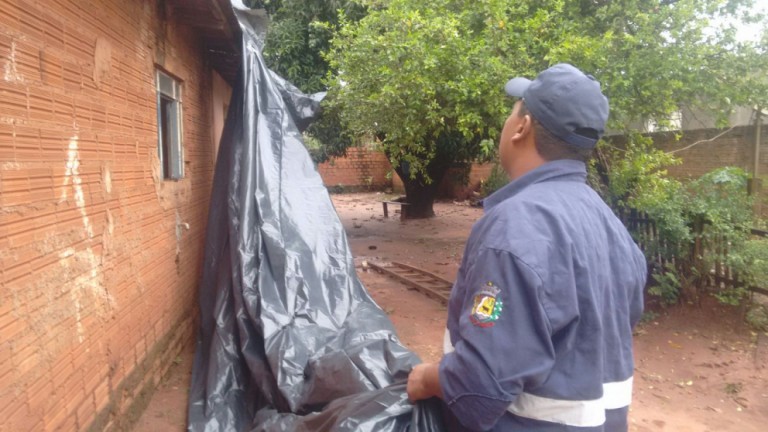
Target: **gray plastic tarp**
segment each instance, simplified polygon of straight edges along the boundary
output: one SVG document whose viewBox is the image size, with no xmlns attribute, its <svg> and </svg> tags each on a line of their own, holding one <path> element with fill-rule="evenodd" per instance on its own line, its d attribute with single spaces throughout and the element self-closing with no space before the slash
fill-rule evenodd
<svg viewBox="0 0 768 432">
<path fill-rule="evenodd" d="M 302 142 L 301 132 L 318 113 L 321 95 L 307 96 L 266 68 L 261 53 L 262 35 L 257 20 L 250 12 L 235 9 L 242 31 L 243 62 L 221 141 L 210 204 L 200 296 L 200 328 L 192 376 L 188 422 L 190 431 L 404 431 L 425 432 L 441 430 L 439 401 L 413 405 L 406 399 L 405 386 L 408 373 L 419 358 L 401 344 L 387 315 L 373 302 L 357 277 L 345 233 L 325 187 Z"/>
</svg>

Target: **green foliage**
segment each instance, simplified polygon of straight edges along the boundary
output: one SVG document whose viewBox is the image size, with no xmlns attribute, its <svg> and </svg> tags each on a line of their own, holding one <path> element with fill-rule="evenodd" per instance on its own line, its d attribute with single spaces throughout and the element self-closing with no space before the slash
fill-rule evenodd
<svg viewBox="0 0 768 432">
<path fill-rule="evenodd" d="M 601 193 L 608 204 L 622 213 L 627 213 L 632 209 L 645 213 L 656 225 L 658 236 L 649 238 L 644 232 L 635 232 L 636 239 L 646 245 L 645 252 L 649 258 L 658 255 L 668 258 L 680 255 L 692 240 L 689 219 L 685 217 L 686 193 L 682 183 L 668 176 L 667 167 L 682 163 L 679 159 L 655 148 L 650 138 L 636 133 L 629 133 L 626 138 L 625 150 L 620 150 L 604 144 L 598 149 L 607 174 L 607 185 L 594 185 Z"/>
<path fill-rule="evenodd" d="M 509 180 L 508 175 L 504 171 L 499 164 L 495 164 L 492 168 L 488 178 L 481 185 L 480 193 L 482 197 L 486 197 L 508 184 Z"/>
<path fill-rule="evenodd" d="M 645 324 L 653 322 L 657 320 L 659 316 L 660 315 L 656 312 L 652 311 L 645 310 L 647 311 L 644 311 L 641 317 L 639 322 L 642 324 Z"/>
<path fill-rule="evenodd" d="M 753 286 L 757 287 L 768 288 L 768 238 L 746 240 L 738 250 L 736 254 L 729 254 L 728 259 L 728 263 L 736 274 L 738 274 L 741 281 L 747 286 Z"/>
<path fill-rule="evenodd" d="M 481 197 L 486 197 L 505 186 L 510 182 L 509 176 L 498 162 L 493 164 L 488 178 L 481 182 L 480 193 Z M 480 142 L 480 155 L 476 160 L 487 163 L 497 161 L 498 159 L 498 146 L 492 141 L 487 139 Z"/>
<path fill-rule="evenodd" d="M 742 169 L 734 167 L 724 167 L 712 171 L 692 182 L 689 188 L 691 195 L 688 204 L 688 212 L 705 219 L 716 234 L 728 236 L 729 240 L 733 238 L 746 238 L 752 224 L 752 199 L 747 194 L 747 188 L 748 174 Z"/>
<path fill-rule="evenodd" d="M 669 306 L 675 304 L 679 301 L 680 293 L 681 283 L 674 266 L 669 266 L 662 272 L 657 272 L 652 275 L 655 283 L 649 287 L 648 294 L 659 298 L 663 306 Z"/>
<path fill-rule="evenodd" d="M 747 175 L 741 168 L 725 167 L 713 171 L 690 183 L 686 209 L 690 219 L 703 221 L 705 225 L 698 236 L 703 246 L 697 258 L 702 269 L 711 269 L 719 263 L 739 267 L 746 276 L 753 272 L 753 265 L 744 254 L 752 223 L 752 200 L 747 194 Z M 738 305 L 746 296 L 748 291 L 743 287 L 716 290 L 714 294 L 724 304 Z"/>
<path fill-rule="evenodd" d="M 655 267 L 653 278 L 655 285 L 648 290 L 650 294 L 660 297 L 663 304 L 672 304 L 682 297 L 693 300 L 707 289 L 714 288 L 713 295 L 726 304 L 738 304 L 747 296 L 746 286 L 760 286 L 765 283 L 768 249 L 762 241 L 748 240 L 752 222 L 752 201 L 747 194 L 747 174 L 739 168 L 728 167 L 717 169 L 685 184 L 668 176 L 665 168 L 680 161 L 654 148 L 647 137 L 629 134 L 625 152 L 604 144 L 600 151 L 607 184 L 596 184 L 606 201 L 621 214 L 627 215 L 633 209 L 654 223 L 655 231 L 642 224 L 632 233 L 636 240 L 644 245 L 644 251 L 649 261 L 675 262 L 665 267 Z M 720 266 L 730 266 L 744 285 L 733 288 L 721 288 L 713 285 L 712 271 Z M 601 179 L 600 175 L 592 175 L 591 179 Z"/>
<path fill-rule="evenodd" d="M 268 13 L 270 20 L 264 51 L 264 58 L 270 68 L 305 92 L 310 93 L 326 90 L 323 80 L 330 70 L 327 62 L 321 54 L 329 49 L 331 40 L 338 26 L 338 14 L 340 10 L 351 20 L 358 19 L 365 14 L 365 9 L 354 1 L 343 0 L 251 0 L 250 7 L 263 8 Z"/>
<path fill-rule="evenodd" d="M 762 304 L 755 303 L 751 306 L 746 315 L 746 320 L 749 325 L 753 328 L 758 331 L 768 331 L 768 307 Z"/>
<path fill-rule="evenodd" d="M 365 14 L 365 8 L 356 2 L 348 0 L 250 0 L 245 2 L 249 7 L 265 9 L 271 19 L 264 49 L 264 56 L 267 66 L 308 94 L 327 90 L 323 80 L 330 72 L 330 66 L 322 54 L 329 49 L 331 40 L 339 25 L 339 11 L 343 12 L 348 20 L 355 21 Z M 319 120 L 310 125 L 306 132 L 308 148 L 312 157 L 315 162 L 324 162 L 330 158 L 344 155 L 347 148 L 353 145 L 354 141 L 349 133 L 341 124 L 338 110 L 325 101 L 323 105 L 324 110 Z M 332 93 L 326 99 L 333 99 Z"/>
<path fill-rule="evenodd" d="M 480 147 L 479 154 L 476 159 L 476 161 L 481 163 L 496 162 L 498 159 L 498 145 L 494 140 L 490 139 L 482 139 L 479 144 Z"/>
<path fill-rule="evenodd" d="M 314 147 L 307 145 L 313 160 L 317 163 L 325 162 L 332 157 L 339 157 L 346 154 L 346 149 L 354 144 L 354 138 L 348 129 L 344 128 L 341 123 L 338 107 L 324 101 L 323 105 L 323 111 L 321 117 L 310 125 L 306 131 L 307 137 L 315 143 Z M 326 99 L 332 99 L 333 95 L 326 95 Z"/>
<path fill-rule="evenodd" d="M 339 95 L 333 103 L 339 107 L 341 122 L 354 134 L 379 136 L 395 167 L 404 161 L 409 167 L 409 176 L 429 183 L 430 167 L 436 159 L 448 163 L 489 157 L 488 144 L 495 144 L 503 119 L 511 107 L 502 90 L 504 82 L 512 76 L 532 76 L 557 62 L 569 62 L 593 74 L 601 83 L 611 105 L 610 129 L 631 132 L 630 125 L 649 118 L 661 124 L 684 104 L 711 112 L 724 122 L 734 104 L 768 106 L 768 81 L 753 71 L 768 70 L 768 35 L 759 43 L 737 42 L 734 31 L 740 20 L 758 20 L 750 14 L 751 0 L 682 0 L 670 2 L 651 0 L 574 1 L 541 0 L 357 0 L 369 13 L 359 21 L 343 18 L 326 57 L 335 73 L 327 83 Z M 632 156 L 636 166 L 620 167 L 625 177 L 610 185 L 628 190 L 611 192 L 625 205 L 634 205 L 630 200 L 647 200 L 636 204 L 652 210 L 670 232 L 684 240 L 686 230 L 679 209 L 683 202 L 669 201 L 682 186 L 663 175 L 661 167 L 675 159 L 658 151 L 641 153 L 652 146 L 639 143 Z M 635 191 L 631 176 L 644 180 L 640 192 Z"/>
<path fill-rule="evenodd" d="M 678 255 L 677 246 L 693 242 L 691 223 L 694 213 L 714 218 L 713 225 L 735 221 L 731 215 L 710 211 L 705 197 L 689 202 L 691 192 L 680 182 L 667 178 L 664 168 L 678 160 L 655 149 L 649 141 L 632 132 L 630 125 L 649 118 L 661 124 L 683 104 L 708 111 L 724 121 L 734 105 L 768 106 L 768 80 L 757 71 L 768 70 L 768 30 L 758 43 L 736 41 L 735 34 L 740 21 L 766 22 L 751 12 L 753 0 L 614 0 L 610 1 L 518 0 L 247 0 L 251 6 L 265 8 L 272 19 L 264 54 L 269 66 L 307 92 L 329 89 L 324 118 L 307 132 L 324 145 L 312 154 L 319 160 L 342 153 L 356 135 L 377 137 L 396 168 L 407 167 L 406 184 L 413 180 L 424 187 L 444 172 L 434 167 L 492 157 L 502 120 L 512 106 L 502 92 L 503 83 L 512 76 L 532 76 L 556 62 L 570 62 L 596 76 L 611 103 L 610 129 L 629 132 L 630 140 L 625 154 L 602 148 L 603 172 L 591 177 L 617 209 L 635 208 L 648 212 L 667 241 L 648 253 Z M 705 275 L 701 276 L 681 273 L 682 281 Z"/>
<path fill-rule="evenodd" d="M 333 42 L 329 57 L 332 68 L 340 72 L 329 81 L 338 97 L 335 101 L 341 108 L 342 121 L 355 134 L 382 137 L 382 145 L 395 166 L 407 161 L 412 179 L 420 175 L 429 182 L 428 165 L 441 155 L 450 155 L 450 163 L 471 161 L 479 152 L 479 143 L 483 138 L 494 137 L 509 106 L 502 96 L 501 86 L 509 70 L 495 50 L 495 43 L 504 37 L 504 2 L 494 1 L 479 2 L 438 0 L 409 1 L 394 0 L 386 2 L 386 7 L 375 9 L 357 23 L 343 20 L 341 30 Z M 371 7 L 380 2 L 364 2 Z"/>
</svg>

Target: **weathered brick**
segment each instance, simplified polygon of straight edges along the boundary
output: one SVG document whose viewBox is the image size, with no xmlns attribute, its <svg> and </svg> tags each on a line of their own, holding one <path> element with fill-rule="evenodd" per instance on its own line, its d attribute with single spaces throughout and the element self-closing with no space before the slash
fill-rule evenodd
<svg viewBox="0 0 768 432">
<path fill-rule="evenodd" d="M 11 388 L 15 383 L 16 375 L 17 375 L 13 369 L 11 358 L 11 349 L 9 344 L 0 344 L 0 402 L 3 402 L 3 394 L 11 392 Z M 0 403 L 0 407 L 5 404 Z"/>
<path fill-rule="evenodd" d="M 17 0 L 18 7 L 17 11 L 20 24 L 20 31 L 24 33 L 25 37 L 33 40 L 36 42 L 43 42 L 44 40 L 42 28 L 39 24 L 39 17 L 37 5 L 25 0 Z"/>
<path fill-rule="evenodd" d="M 27 118 L 27 97 L 26 88 L 17 83 L 7 82 L 0 80 L 0 98 L 3 102 L 3 112 L 2 116 L 11 119 L 22 120 Z"/>
<path fill-rule="evenodd" d="M 21 176 L 12 176 L 10 171 L 5 171 L 2 176 L 2 184 L 0 184 L 0 190 L 3 195 L 19 193 L 26 193 L 29 189 L 29 180 L 24 171 Z"/>
<path fill-rule="evenodd" d="M 106 382 L 108 378 L 109 366 L 105 364 L 101 361 L 99 365 L 95 367 L 85 375 L 84 389 L 87 394 L 93 394 L 100 384 Z"/>
<path fill-rule="evenodd" d="M 54 388 L 48 374 L 42 374 L 38 370 L 35 374 L 41 377 L 38 380 L 27 387 L 26 391 L 28 407 L 32 416 L 42 419 L 44 417 L 45 413 L 51 410 L 55 403 L 54 392 Z"/>
<path fill-rule="evenodd" d="M 68 411 L 65 405 L 63 405 L 58 409 L 46 414 L 44 417 L 44 427 L 46 432 L 51 431 L 64 431 L 77 430 L 76 414 Z"/>
<path fill-rule="evenodd" d="M 37 124 L 44 124 L 49 122 L 53 116 L 53 97 L 51 92 L 31 85 L 28 90 L 28 107 L 29 119 Z"/>
<path fill-rule="evenodd" d="M 71 379 L 75 371 L 70 356 L 61 356 L 53 366 L 51 370 L 52 384 L 56 390 L 63 388 L 66 382 Z"/>
<path fill-rule="evenodd" d="M 184 130 L 189 182 L 196 196 L 178 202 L 178 209 L 195 228 L 182 241 L 184 277 L 176 276 L 174 210 L 159 206 L 151 165 L 157 149 L 153 59 L 156 23 L 152 18 L 155 8 L 129 2 L 106 0 L 98 4 L 62 0 L 44 4 L 26 0 L 9 4 L 0 18 L 0 55 L 4 60 L 13 57 L 15 78 L 0 81 L 4 121 L 0 123 L 0 160 L 13 162 L 13 173 L 0 179 L 0 203 L 13 211 L 0 213 L 2 283 L 25 302 L 21 319 L 0 308 L 0 328 L 19 336 L 12 345 L 0 345 L 0 379 L 27 382 L 30 427 L 37 430 L 72 430 L 85 427 L 96 407 L 103 408 L 109 399 L 109 381 L 118 386 L 172 326 L 172 322 L 194 311 L 194 286 L 203 242 L 204 218 L 191 216 L 204 213 L 212 174 L 209 126 L 208 72 L 204 71 L 198 39 L 185 30 L 168 32 L 166 43 L 174 49 L 174 73 L 185 78 Z M 107 39 L 112 49 L 111 70 L 98 89 L 93 80 L 93 56 L 96 37 Z M 111 249 L 101 247 L 108 207 L 114 222 Z M 115 297 L 119 309 L 98 312 L 104 306 L 98 296 L 101 287 Z M 166 368 L 171 354 L 156 358 L 146 380 L 152 380 Z M 78 136 L 77 172 L 67 167 L 70 139 Z M 27 328 L 26 315 L 34 316 L 36 325 L 46 324 L 51 329 L 42 336 Z M 111 166 L 112 193 L 104 192 L 103 166 Z M 78 335 L 74 299 L 77 291 L 83 333 Z M 90 278 L 89 259 L 103 275 Z M 140 24 L 136 13 L 146 14 L 151 26 Z M 93 287 L 75 288 L 74 280 L 87 284 L 95 280 Z M 101 313 L 116 313 L 115 320 L 106 322 Z M 27 375 L 16 376 L 15 361 Z M 61 257 L 70 249 L 75 255 Z M 142 257 L 131 256 L 139 249 Z M 39 361 L 44 351 L 47 362 Z M 82 200 L 74 196 L 82 190 Z M 115 408 L 125 410 L 125 402 Z M 153 296 L 146 298 L 150 286 Z"/>
<path fill-rule="evenodd" d="M 95 418 L 96 413 L 96 409 L 95 404 L 92 397 L 86 397 L 77 409 L 76 413 L 77 419 L 78 427 L 82 430 L 86 429 Z"/>
<path fill-rule="evenodd" d="M 62 78 L 63 84 L 65 89 L 72 90 L 78 90 L 81 88 L 82 80 L 82 71 L 80 66 L 76 63 L 69 61 L 64 60 L 62 64 Z"/>
<path fill-rule="evenodd" d="M 94 389 L 93 394 L 96 408 L 97 412 L 100 411 L 109 404 L 110 400 L 110 394 L 109 381 L 105 379 L 99 382 L 98 386 Z"/>
<path fill-rule="evenodd" d="M 19 375 L 26 375 L 31 371 L 40 368 L 42 365 L 42 358 L 39 347 L 33 346 L 26 346 L 20 348 L 18 351 L 14 349 L 12 354 L 14 367 Z"/>
<path fill-rule="evenodd" d="M 4 28 L 9 32 L 13 31 L 14 33 L 17 32 L 20 26 L 19 20 L 18 18 L 21 12 L 18 5 L 12 1 L 5 1 L 3 4 L 3 12 L 0 16 L 0 28 Z M 0 40 L 0 49 L 2 46 L 2 40 Z M 2 53 L 0 50 L 0 54 Z"/>
<path fill-rule="evenodd" d="M 63 22 L 54 15 L 46 11 L 42 10 L 37 12 L 43 28 L 45 45 L 58 50 L 64 50 L 64 27 Z"/>
<path fill-rule="evenodd" d="M 7 414 L 2 416 L 3 424 L 9 431 L 28 431 L 39 430 L 42 423 L 41 418 L 31 416 L 25 402 L 21 402 L 10 406 Z"/>
<path fill-rule="evenodd" d="M 31 273 L 31 269 L 28 263 L 24 263 L 13 267 L 3 269 L 2 275 L 3 275 L 4 282 L 8 285 Z M 13 238 L 19 239 L 17 237 L 14 237 L 10 239 L 13 246 Z"/>
</svg>

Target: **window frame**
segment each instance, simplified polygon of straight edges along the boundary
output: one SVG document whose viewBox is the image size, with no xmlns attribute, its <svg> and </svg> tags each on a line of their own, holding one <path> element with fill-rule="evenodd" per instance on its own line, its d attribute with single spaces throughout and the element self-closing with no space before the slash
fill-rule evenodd
<svg viewBox="0 0 768 432">
<path fill-rule="evenodd" d="M 170 74 L 158 68 L 155 75 L 156 91 L 157 97 L 156 102 L 158 141 L 158 154 L 160 161 L 163 179 L 178 181 L 184 177 L 183 114 L 182 81 Z M 168 139 L 167 150 L 170 154 L 166 154 L 166 139 Z M 163 119 L 164 115 L 168 118 Z"/>
</svg>

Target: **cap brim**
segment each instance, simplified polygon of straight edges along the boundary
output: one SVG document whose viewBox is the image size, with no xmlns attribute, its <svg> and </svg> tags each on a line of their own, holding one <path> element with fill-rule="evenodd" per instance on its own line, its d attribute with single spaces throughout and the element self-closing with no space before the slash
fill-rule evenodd
<svg viewBox="0 0 768 432">
<path fill-rule="evenodd" d="M 507 95 L 514 97 L 522 97 L 530 85 L 532 81 L 526 78 L 521 77 L 517 77 L 510 80 L 506 83 L 505 88 Z"/>
</svg>

